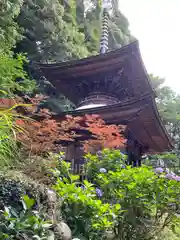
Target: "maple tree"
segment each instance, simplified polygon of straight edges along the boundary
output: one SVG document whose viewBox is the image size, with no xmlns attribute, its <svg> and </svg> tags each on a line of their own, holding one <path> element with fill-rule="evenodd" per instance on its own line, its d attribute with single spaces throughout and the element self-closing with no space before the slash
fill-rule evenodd
<svg viewBox="0 0 180 240">
<path fill-rule="evenodd" d="M 85 153 L 94 150 L 98 150 L 104 148 L 118 148 L 124 146 L 126 141 L 123 136 L 124 126 L 111 125 L 107 125 L 98 115 L 87 115 L 75 117 L 67 115 L 62 118 L 62 119 L 52 113 L 50 113 L 48 109 L 41 109 L 37 110 L 39 103 L 43 98 L 43 96 L 39 95 L 35 97 L 37 98 L 29 99 L 31 102 L 31 108 L 27 108 L 32 117 L 38 119 L 38 120 L 29 119 L 16 122 L 25 130 L 23 132 L 19 133 L 18 138 L 21 142 L 27 149 L 33 153 L 37 154 L 41 154 L 47 152 L 57 151 L 61 145 L 65 145 L 72 144 L 77 142 L 83 146 Z"/>
</svg>

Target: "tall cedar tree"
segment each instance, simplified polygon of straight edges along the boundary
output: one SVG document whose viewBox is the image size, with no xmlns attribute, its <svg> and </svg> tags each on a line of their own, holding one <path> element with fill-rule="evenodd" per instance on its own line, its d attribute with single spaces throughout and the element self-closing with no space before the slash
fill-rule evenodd
<svg viewBox="0 0 180 240">
<path fill-rule="evenodd" d="M 53 62 L 66 61 L 72 59 L 82 58 L 87 56 L 88 52 L 84 44 L 84 37 L 83 33 L 80 33 L 77 26 L 75 17 L 73 13 L 72 7 L 67 9 L 61 3 L 61 1 L 55 0 L 50 1 L 48 0 L 28 0 L 24 2 L 21 11 L 17 19 L 18 25 L 24 29 L 23 35 L 24 35 L 23 40 L 19 42 L 16 48 L 16 52 L 25 52 L 28 54 L 28 58 L 31 60 L 43 62 Z"/>
</svg>

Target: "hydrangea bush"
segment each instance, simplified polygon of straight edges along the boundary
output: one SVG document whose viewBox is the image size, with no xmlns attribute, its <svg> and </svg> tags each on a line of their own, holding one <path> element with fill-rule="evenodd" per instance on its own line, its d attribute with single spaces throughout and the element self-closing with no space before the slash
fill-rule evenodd
<svg viewBox="0 0 180 240">
<path fill-rule="evenodd" d="M 118 212 L 121 212 L 120 208 L 120 204 L 112 204 L 105 202 L 101 200 L 103 194 L 101 190 L 92 184 L 85 180 L 83 184 L 79 185 L 79 177 L 74 175 L 69 175 L 69 178 L 58 179 L 56 184 L 55 189 L 61 199 L 61 211 L 63 219 L 65 220 L 71 229 L 74 236 L 83 239 L 102 239 L 106 231 L 114 226 L 117 220 Z"/>
<path fill-rule="evenodd" d="M 49 239 L 49 228 L 52 227 L 52 223 L 45 220 L 45 215 L 42 210 L 42 208 L 40 212 L 39 210 L 33 211 L 33 207 L 35 203 L 35 200 L 30 198 L 26 195 L 25 194 L 22 198 L 22 202 L 23 208 L 20 212 L 10 206 L 6 206 L 4 210 L 0 212 L 0 239 L 3 240 L 10 239 L 8 240 L 19 239 L 23 240 L 27 239 L 30 240 L 37 239 L 42 240 Z"/>
<path fill-rule="evenodd" d="M 168 179 L 171 180 L 180 181 L 180 176 L 179 176 L 173 172 L 170 172 L 169 169 L 165 168 L 167 169 L 164 169 L 160 167 L 159 167 L 155 169 L 155 172 L 158 174 L 164 174 L 160 176 L 163 176 Z"/>
<path fill-rule="evenodd" d="M 62 202 L 62 212 L 64 218 L 73 231 L 74 237 L 78 237 L 84 239 L 107 239 L 131 240 L 135 239 L 142 240 L 158 238 L 163 230 L 167 227 L 175 232 L 178 230 L 180 223 L 180 185 L 179 176 L 159 168 L 154 170 L 153 168 L 145 166 L 134 168 L 126 165 L 126 156 L 122 154 L 117 150 L 109 150 L 105 150 L 94 155 L 90 154 L 86 155 L 86 168 L 87 180 L 80 184 L 78 176 L 67 174 L 67 167 L 65 172 L 66 178 L 62 178 L 62 170 L 61 173 L 61 179 L 58 179 L 55 189 L 61 198 Z"/>
</svg>

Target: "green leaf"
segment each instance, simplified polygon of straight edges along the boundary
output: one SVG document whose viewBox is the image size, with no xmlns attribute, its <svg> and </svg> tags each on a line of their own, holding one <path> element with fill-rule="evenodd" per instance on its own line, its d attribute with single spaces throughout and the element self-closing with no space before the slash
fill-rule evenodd
<svg viewBox="0 0 180 240">
<path fill-rule="evenodd" d="M 35 200 L 30 198 L 29 197 L 28 195 L 24 195 L 23 197 L 23 201 L 25 209 L 25 210 L 28 209 L 32 208 L 35 203 Z"/>
<path fill-rule="evenodd" d="M 41 226 L 44 228 L 49 228 L 53 225 L 51 224 L 46 223 Z"/>
</svg>

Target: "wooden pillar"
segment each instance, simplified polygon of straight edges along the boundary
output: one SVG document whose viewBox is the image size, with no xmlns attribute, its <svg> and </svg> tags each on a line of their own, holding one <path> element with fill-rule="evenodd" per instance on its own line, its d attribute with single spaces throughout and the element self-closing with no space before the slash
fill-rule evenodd
<svg viewBox="0 0 180 240">
<path fill-rule="evenodd" d="M 127 163 L 128 165 L 132 165 L 134 167 L 141 166 L 141 162 L 143 151 L 142 152 L 142 147 L 138 142 L 137 140 L 133 139 L 134 138 L 130 135 L 132 134 L 128 134 L 127 146 L 126 149 L 128 158 Z"/>
</svg>

